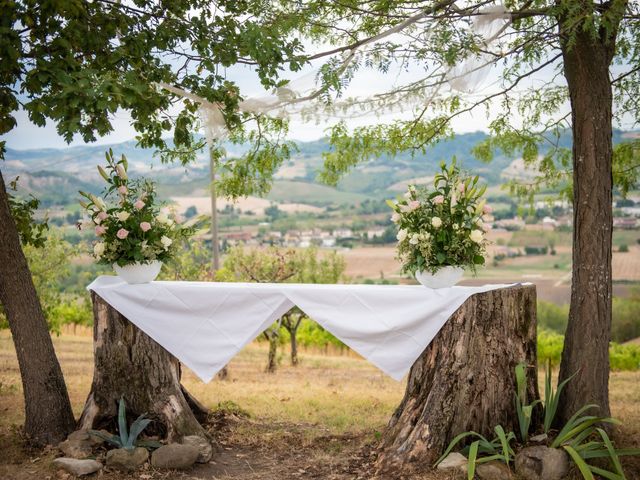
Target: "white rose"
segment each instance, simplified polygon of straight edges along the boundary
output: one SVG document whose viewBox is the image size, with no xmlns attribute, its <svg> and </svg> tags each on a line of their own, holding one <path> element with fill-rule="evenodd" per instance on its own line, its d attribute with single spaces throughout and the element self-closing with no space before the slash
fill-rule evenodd
<svg viewBox="0 0 640 480">
<path fill-rule="evenodd" d="M 480 243 L 482 242 L 484 237 L 484 233 L 480 230 L 474 230 L 470 233 L 469 237 L 472 241 L 476 243 Z"/>
<path fill-rule="evenodd" d="M 398 231 L 397 236 L 397 240 L 401 242 L 407 238 L 408 233 L 406 229 L 402 229 Z"/>
<path fill-rule="evenodd" d="M 131 215 L 127 212 L 125 211 L 121 211 L 116 214 L 116 216 L 120 222 L 125 222 L 130 216 Z"/>
<path fill-rule="evenodd" d="M 442 220 L 438 217 L 433 217 L 431 221 L 431 225 L 435 228 L 440 228 L 442 225 Z"/>
<path fill-rule="evenodd" d="M 161 212 L 156 218 L 156 219 L 159 223 L 164 224 L 169 226 L 173 224 L 173 220 L 171 220 L 167 214 L 163 212 Z"/>
<path fill-rule="evenodd" d="M 404 198 L 406 199 L 410 199 L 412 194 L 410 191 L 408 191 L 404 194 Z"/>
<path fill-rule="evenodd" d="M 99 242 L 95 244 L 94 247 L 93 251 L 95 256 L 99 258 L 102 256 L 105 250 L 105 245 L 103 242 Z"/>
<path fill-rule="evenodd" d="M 165 250 L 166 250 L 171 246 L 172 242 L 173 241 L 169 238 L 165 236 L 162 236 L 160 240 Z"/>
<path fill-rule="evenodd" d="M 391 217 L 391 221 L 397 224 L 401 217 L 399 213 L 395 212 L 394 212 Z"/>
<path fill-rule="evenodd" d="M 481 218 L 478 218 L 475 223 L 476 223 L 477 226 L 481 227 L 483 224 L 483 222 Z"/>
<path fill-rule="evenodd" d="M 414 234 L 411 238 L 409 242 L 410 244 L 415 245 L 419 243 L 420 239 L 420 235 L 418 234 Z"/>
</svg>

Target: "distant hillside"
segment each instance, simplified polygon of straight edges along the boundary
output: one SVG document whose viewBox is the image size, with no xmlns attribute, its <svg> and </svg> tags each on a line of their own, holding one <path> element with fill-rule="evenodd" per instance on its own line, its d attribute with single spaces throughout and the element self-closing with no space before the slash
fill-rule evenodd
<svg viewBox="0 0 640 480">
<path fill-rule="evenodd" d="M 325 139 L 309 142 L 299 142 L 297 151 L 278 173 L 277 181 L 269 198 L 275 201 L 292 201 L 313 204 L 355 202 L 366 198 L 397 194 L 408 181 L 427 181 L 437 171 L 439 162 L 455 157 L 463 167 L 481 176 L 483 181 L 495 186 L 503 181 L 501 174 L 516 175 L 521 168 L 517 160 L 498 153 L 490 165 L 479 161 L 471 155 L 472 148 L 487 136 L 481 132 L 460 134 L 431 146 L 424 154 L 401 153 L 393 158 L 386 156 L 374 158 L 356 168 L 344 177 L 336 189 L 317 184 L 316 177 L 322 165 L 322 153 L 330 148 Z M 194 165 L 186 167 L 162 164 L 152 150 L 137 148 L 135 140 L 112 145 L 89 145 L 57 149 L 7 149 L 5 161 L 0 166 L 6 179 L 21 175 L 20 186 L 28 193 L 35 192 L 48 204 L 74 202 L 78 188 L 97 192 L 101 187 L 95 166 L 103 161 L 105 149 L 112 148 L 116 155 L 126 155 L 134 172 L 152 176 L 160 183 L 163 196 L 190 195 L 203 194 L 208 184 L 208 162 L 203 153 Z M 614 144 L 638 136 L 637 132 L 614 131 Z M 230 156 L 242 154 L 243 146 L 225 145 Z M 568 131 L 560 140 L 560 146 L 571 147 L 571 138 Z"/>
</svg>

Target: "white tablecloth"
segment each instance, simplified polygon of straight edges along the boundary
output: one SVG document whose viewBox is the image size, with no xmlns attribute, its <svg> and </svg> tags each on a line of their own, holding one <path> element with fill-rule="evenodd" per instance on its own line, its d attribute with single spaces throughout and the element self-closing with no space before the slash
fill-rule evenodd
<svg viewBox="0 0 640 480">
<path fill-rule="evenodd" d="M 435 290 L 419 286 L 294 284 L 224 283 L 202 282 L 155 282 L 130 286 L 116 276 L 100 276 L 86 288 L 93 291 L 186 365 L 203 381 L 208 382 L 243 348 L 295 305 L 351 348 L 396 380 L 400 380 L 454 312 L 473 294 L 506 287 L 510 285 L 460 286 Z"/>
</svg>

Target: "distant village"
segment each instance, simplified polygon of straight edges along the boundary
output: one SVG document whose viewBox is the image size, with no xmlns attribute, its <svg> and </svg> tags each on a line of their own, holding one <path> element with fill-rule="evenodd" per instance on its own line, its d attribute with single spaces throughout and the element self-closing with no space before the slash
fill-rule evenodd
<svg viewBox="0 0 640 480">
<path fill-rule="evenodd" d="M 360 244 L 395 244 L 396 226 L 389 223 L 383 225 L 367 226 L 362 228 L 344 227 L 330 229 L 319 227 L 304 229 L 275 230 L 269 222 L 260 222 L 257 227 L 230 227 L 221 232 L 220 236 L 223 247 L 238 245 L 255 246 L 278 246 L 294 248 L 303 248 L 314 246 L 325 248 L 350 247 Z M 530 217 L 515 216 L 508 218 L 498 218 L 493 215 L 486 216 L 486 223 L 494 232 L 515 231 L 529 229 L 547 231 L 570 231 L 573 224 L 573 216 L 570 204 L 566 201 L 555 201 L 551 205 L 547 202 L 536 202 L 534 208 L 536 212 L 549 211 L 555 214 L 542 216 L 532 221 Z M 631 230 L 640 228 L 640 201 L 636 204 L 633 200 L 617 202 L 614 206 L 613 228 Z M 510 256 L 515 253 L 505 246 L 503 255 Z"/>
</svg>

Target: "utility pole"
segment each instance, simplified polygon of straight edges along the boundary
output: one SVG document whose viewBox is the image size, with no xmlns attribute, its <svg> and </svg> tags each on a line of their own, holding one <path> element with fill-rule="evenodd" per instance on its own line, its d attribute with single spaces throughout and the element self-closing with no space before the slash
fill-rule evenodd
<svg viewBox="0 0 640 480">
<path fill-rule="evenodd" d="M 219 241 L 218 226 L 217 203 L 217 196 L 215 183 L 216 175 L 216 161 L 217 155 L 213 152 L 215 152 L 213 145 L 209 146 L 210 160 L 210 181 L 211 209 L 211 228 L 212 250 L 212 273 L 214 274 L 218 271 L 220 266 L 219 261 Z"/>
</svg>

